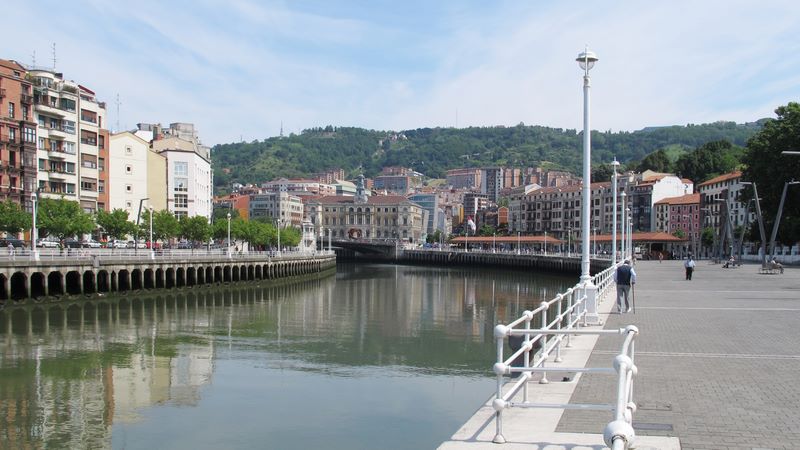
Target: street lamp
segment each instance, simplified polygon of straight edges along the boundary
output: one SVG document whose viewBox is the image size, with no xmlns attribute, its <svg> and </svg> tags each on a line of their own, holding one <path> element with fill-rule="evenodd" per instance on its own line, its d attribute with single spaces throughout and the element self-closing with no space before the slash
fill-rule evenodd
<svg viewBox="0 0 800 450">
<path fill-rule="evenodd" d="M 590 102 L 590 81 L 589 72 L 598 60 L 595 54 L 586 47 L 584 52 L 580 53 L 576 59 L 580 67 L 584 71 L 583 82 L 583 88 L 584 100 L 583 107 L 584 111 L 583 150 L 583 174 L 582 211 L 581 218 L 582 248 L 581 273 L 580 280 L 585 283 L 589 283 L 591 278 L 590 271 L 589 244 L 587 238 L 589 235 L 589 227 L 591 197 L 590 187 L 591 179 L 591 151 L 590 118 L 589 108 Z"/>
<path fill-rule="evenodd" d="M 493 253 L 496 253 L 496 233 L 493 233 Z"/>
<path fill-rule="evenodd" d="M 625 213 L 626 209 L 625 202 L 626 194 L 624 191 L 620 193 L 621 201 L 622 222 L 621 227 L 620 257 L 621 261 L 625 259 L 626 249 L 626 236 L 627 232 L 626 217 Z"/>
<path fill-rule="evenodd" d="M 544 254 L 546 257 L 547 253 L 547 233 L 548 232 L 544 231 Z"/>
<path fill-rule="evenodd" d="M 597 257 L 597 244 L 596 237 L 597 227 L 592 227 L 592 234 L 593 232 L 592 238 L 593 236 L 592 251 L 594 257 Z"/>
<path fill-rule="evenodd" d="M 277 256 L 281 256 L 281 245 L 280 241 L 281 227 L 281 219 L 274 219 L 276 220 L 277 228 L 277 242 L 278 246 L 277 251 Z"/>
<path fill-rule="evenodd" d="M 36 241 L 38 240 L 37 231 L 37 202 L 39 195 L 40 189 L 35 190 L 37 191 L 31 193 L 32 207 L 32 220 L 31 243 L 31 256 L 34 261 L 39 261 L 39 254 L 38 249 L 36 245 Z"/>
<path fill-rule="evenodd" d="M 568 239 L 567 256 L 570 257 L 571 257 L 571 239 L 572 227 L 570 226 L 567 228 L 568 232 Z"/>
<path fill-rule="evenodd" d="M 784 155 L 800 155 L 800 151 L 782 151 L 781 154 Z"/>
<path fill-rule="evenodd" d="M 770 242 L 770 251 L 771 259 L 774 259 L 775 255 L 775 249 L 776 245 L 775 242 L 779 225 L 781 218 L 785 199 L 788 187 L 790 185 L 800 184 L 800 181 L 796 181 L 792 180 L 785 183 L 782 193 L 776 218 L 771 235 Z"/>
<path fill-rule="evenodd" d="M 520 233 L 518 230 L 517 234 L 518 236 L 517 245 L 517 255 L 521 254 L 520 253 Z"/>
<path fill-rule="evenodd" d="M 227 216 L 227 254 L 228 258 L 231 258 L 232 254 L 231 253 L 231 248 L 230 244 L 231 236 L 231 214 L 232 213 L 228 212 L 226 218 Z"/>
<path fill-rule="evenodd" d="M 153 208 L 151 205 L 149 208 L 149 239 L 150 253 L 151 259 L 155 259 L 154 247 L 153 236 Z"/>
<path fill-rule="evenodd" d="M 634 254 L 633 249 L 633 243 L 632 234 L 633 228 L 631 210 L 629 206 L 626 210 L 627 222 L 627 239 L 628 241 L 626 247 L 628 253 L 630 258 L 632 259 Z"/>
<path fill-rule="evenodd" d="M 615 265 L 617 261 L 616 255 L 617 247 L 617 216 L 618 212 L 617 203 L 618 192 L 617 181 L 617 169 L 620 164 L 615 157 L 612 163 L 613 171 L 612 183 L 613 199 L 612 235 L 612 265 Z"/>
</svg>

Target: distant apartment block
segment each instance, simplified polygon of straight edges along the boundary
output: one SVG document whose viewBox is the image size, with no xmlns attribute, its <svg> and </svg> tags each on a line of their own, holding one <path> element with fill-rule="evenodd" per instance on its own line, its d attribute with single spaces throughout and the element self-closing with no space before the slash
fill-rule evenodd
<svg viewBox="0 0 800 450">
<path fill-rule="evenodd" d="M 273 192 L 286 192 L 300 197 L 334 195 L 336 194 L 336 187 L 332 184 L 322 183 L 314 179 L 294 179 L 280 178 L 280 179 L 267 182 L 260 186 L 265 190 Z"/>
<path fill-rule="evenodd" d="M 700 193 L 695 193 L 676 197 L 666 198 L 655 203 L 656 213 L 655 215 L 656 219 L 655 231 L 666 232 L 670 234 L 681 233 L 687 238 L 692 248 L 683 249 L 685 253 L 691 250 L 696 252 L 699 244 L 702 229 L 700 221 Z"/>
<path fill-rule="evenodd" d="M 408 194 L 415 188 L 422 185 L 424 175 L 408 168 L 398 167 L 384 167 L 380 176 L 374 177 L 373 184 L 373 189 L 380 191 L 384 191 L 395 194 L 404 195 Z"/>
<path fill-rule="evenodd" d="M 479 169 L 471 168 L 466 168 L 462 169 L 458 169 L 448 170 L 446 173 L 446 181 L 447 185 L 455 189 L 474 189 L 480 187 L 481 178 Z"/>
<path fill-rule="evenodd" d="M 298 227 L 302 224 L 304 207 L 303 201 L 299 196 L 293 195 L 287 192 L 276 192 L 263 192 L 259 194 L 253 194 L 249 196 L 249 219 L 268 218 L 280 221 L 280 226 L 285 226 L 290 225 Z"/>
</svg>

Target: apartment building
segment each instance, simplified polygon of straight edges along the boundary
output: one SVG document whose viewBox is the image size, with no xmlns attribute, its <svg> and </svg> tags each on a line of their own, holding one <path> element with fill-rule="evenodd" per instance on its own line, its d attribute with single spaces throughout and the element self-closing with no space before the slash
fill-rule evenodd
<svg viewBox="0 0 800 450">
<path fill-rule="evenodd" d="M 409 193 L 415 188 L 422 185 L 424 175 L 411 169 L 402 167 L 386 167 L 382 169 L 382 173 L 373 180 L 373 188 L 376 190 L 382 190 L 387 192 L 401 195 L 405 195 Z"/>
<path fill-rule="evenodd" d="M 151 207 L 157 211 L 167 209 L 167 189 L 166 170 L 167 166 L 165 156 L 152 151 L 148 142 L 130 131 L 113 134 L 110 139 L 110 160 L 106 169 L 113 183 L 108 187 L 109 199 L 109 209 L 123 209 L 129 212 L 129 217 L 136 219 L 140 204 L 145 208 Z"/>
<path fill-rule="evenodd" d="M 336 195 L 336 188 L 333 184 L 323 183 L 314 179 L 293 179 L 281 178 L 261 184 L 262 189 L 274 192 L 287 192 L 300 197 Z"/>
<path fill-rule="evenodd" d="M 361 201 L 352 196 L 327 196 L 308 200 L 306 204 L 307 215 L 314 227 L 317 236 L 327 236 L 330 229 L 333 239 L 399 239 L 414 243 L 419 242 L 425 233 L 427 216 L 426 211 L 419 205 L 402 196 L 371 196 Z"/>
<path fill-rule="evenodd" d="M 166 158 L 167 208 L 178 217 L 187 216 L 204 216 L 210 220 L 212 211 L 213 177 L 213 172 L 211 168 L 210 148 L 202 144 L 193 125 L 185 123 L 172 123 L 168 129 L 162 129 L 160 125 L 139 124 L 139 134 L 152 132 L 153 136 L 151 146 L 154 151 Z"/>
<path fill-rule="evenodd" d="M 745 185 L 741 184 L 741 171 L 735 171 L 718 176 L 699 184 L 697 188 L 700 195 L 701 220 L 702 226 L 708 226 L 718 229 L 724 222 L 724 215 L 728 214 L 734 227 L 747 223 L 745 215 L 747 205 L 739 200 L 741 191 Z M 751 207 L 750 211 L 754 211 L 756 207 Z M 754 214 L 750 213 L 752 219 Z"/>
<path fill-rule="evenodd" d="M 303 220 L 304 207 L 302 198 L 298 196 L 285 192 L 280 191 L 276 192 L 265 191 L 261 193 L 249 195 L 248 208 L 248 217 L 251 219 L 263 218 L 276 219 L 280 221 L 281 226 L 291 225 L 295 227 L 300 227 Z"/>
<path fill-rule="evenodd" d="M 62 196 L 78 202 L 84 211 L 92 213 L 97 210 L 101 176 L 98 170 L 98 162 L 105 150 L 107 133 L 103 128 L 106 113 L 105 104 L 97 99 L 94 91 L 73 81 L 63 79 L 63 74 L 43 69 L 32 69 L 28 72 L 34 86 L 34 110 L 38 126 L 37 130 L 38 188 L 44 197 L 58 198 Z"/>
<path fill-rule="evenodd" d="M 26 70 L 20 63 L 0 59 L 0 201 L 10 200 L 29 210 L 32 206 L 31 195 L 36 191 L 36 127 L 33 110 L 32 83 L 25 78 Z"/>
<path fill-rule="evenodd" d="M 504 187 L 504 169 L 499 167 L 492 167 L 488 168 L 484 168 L 480 169 L 481 182 L 480 187 L 480 192 L 486 195 L 489 200 L 496 203 L 498 201 L 500 192 Z"/>
<path fill-rule="evenodd" d="M 479 169 L 473 168 L 463 168 L 461 169 L 454 169 L 446 171 L 446 184 L 455 189 L 471 189 L 480 188 L 481 184 L 481 173 Z"/>
<path fill-rule="evenodd" d="M 645 171 L 635 177 L 635 183 L 631 186 L 629 182 L 628 199 L 633 221 L 633 231 L 648 232 L 655 231 L 656 220 L 654 207 L 655 203 L 666 198 L 676 197 L 693 193 L 693 183 L 689 180 L 680 178 L 671 174 L 657 173 L 650 171 Z"/>
<path fill-rule="evenodd" d="M 684 248 L 682 254 L 692 251 L 696 253 L 699 244 L 702 231 L 700 219 L 700 193 L 695 193 L 682 196 L 667 198 L 655 203 L 656 215 L 655 231 L 665 232 L 673 235 L 677 232 L 681 232 L 688 241 L 686 245 L 691 247 Z"/>
</svg>

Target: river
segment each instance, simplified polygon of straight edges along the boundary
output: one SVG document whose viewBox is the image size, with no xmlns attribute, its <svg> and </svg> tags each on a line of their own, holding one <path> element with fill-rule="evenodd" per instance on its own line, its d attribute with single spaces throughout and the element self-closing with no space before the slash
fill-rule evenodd
<svg viewBox="0 0 800 450">
<path fill-rule="evenodd" d="M 0 312 L 0 448 L 240 449 L 432 449 L 452 435 L 493 392 L 494 325 L 514 318 L 575 283 L 578 278 L 509 270 L 446 268 L 361 264 L 339 264 L 335 275 L 272 283 L 258 282 L 124 295 L 7 307 Z"/>
</svg>

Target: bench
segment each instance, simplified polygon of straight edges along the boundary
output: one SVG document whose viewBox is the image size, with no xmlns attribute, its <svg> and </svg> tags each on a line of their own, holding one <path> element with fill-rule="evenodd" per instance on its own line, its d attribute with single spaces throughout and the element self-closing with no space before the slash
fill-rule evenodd
<svg viewBox="0 0 800 450">
<path fill-rule="evenodd" d="M 783 272 L 783 267 L 781 266 L 777 266 L 769 265 L 765 267 L 759 269 L 759 274 L 782 274 Z"/>
</svg>

